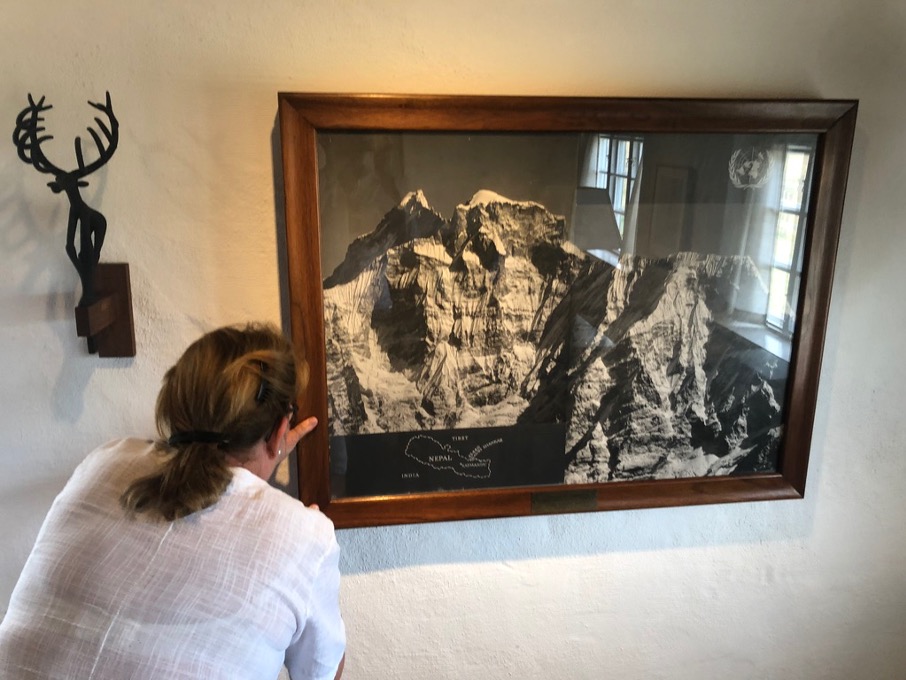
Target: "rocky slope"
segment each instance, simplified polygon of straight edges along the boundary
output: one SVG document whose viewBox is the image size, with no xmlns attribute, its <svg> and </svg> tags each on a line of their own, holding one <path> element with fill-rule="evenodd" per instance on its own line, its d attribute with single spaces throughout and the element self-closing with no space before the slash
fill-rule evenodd
<svg viewBox="0 0 906 680">
<path fill-rule="evenodd" d="M 431 209 L 421 191 L 410 194 L 372 232 L 350 244 L 346 258 L 324 282 L 331 435 L 341 435 L 509 426 L 521 423 L 563 423 L 567 429 L 563 466 L 564 482 L 579 482 L 739 473 L 775 469 L 786 363 L 714 322 L 725 311 L 733 282 L 754 273 L 746 260 L 685 253 L 657 260 L 623 256 L 617 269 L 581 251 L 565 239 L 565 221 L 536 203 L 514 202 L 485 190 L 457 208 L 449 221 Z"/>
</svg>

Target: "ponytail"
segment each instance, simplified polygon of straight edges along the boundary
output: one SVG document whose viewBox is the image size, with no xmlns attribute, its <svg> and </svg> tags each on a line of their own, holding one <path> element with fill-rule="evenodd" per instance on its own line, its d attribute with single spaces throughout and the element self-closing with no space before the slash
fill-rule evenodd
<svg viewBox="0 0 906 680">
<path fill-rule="evenodd" d="M 166 374 L 157 400 L 156 415 L 158 431 L 165 440 L 158 444 L 164 460 L 158 473 L 134 481 L 121 496 L 120 503 L 128 512 L 157 514 L 170 522 L 216 504 L 232 480 L 232 470 L 226 456 L 242 461 L 249 456 L 254 445 L 269 435 L 289 409 L 300 389 L 300 373 L 292 345 L 272 326 L 250 325 L 243 328 L 227 327 L 208 333 L 190 346 L 179 360 Z"/>
</svg>

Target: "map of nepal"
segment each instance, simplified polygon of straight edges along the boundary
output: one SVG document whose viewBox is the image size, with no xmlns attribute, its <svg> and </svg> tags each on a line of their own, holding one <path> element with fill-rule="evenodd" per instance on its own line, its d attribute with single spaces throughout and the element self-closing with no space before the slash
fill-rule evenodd
<svg viewBox="0 0 906 680">
<path fill-rule="evenodd" d="M 497 439 L 474 447 L 465 455 L 454 447 L 446 445 L 427 435 L 416 435 L 410 439 L 406 447 L 405 454 L 420 464 L 438 470 L 446 470 L 463 477 L 486 479 L 491 476 L 491 463 L 489 459 L 479 457 L 485 450 L 502 443 L 502 439 Z"/>
</svg>

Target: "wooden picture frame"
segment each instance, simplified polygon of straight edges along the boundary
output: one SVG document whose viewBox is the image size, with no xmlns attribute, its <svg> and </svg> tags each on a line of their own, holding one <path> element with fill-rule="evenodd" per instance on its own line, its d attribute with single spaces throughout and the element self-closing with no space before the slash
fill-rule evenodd
<svg viewBox="0 0 906 680">
<path fill-rule="evenodd" d="M 351 95 L 280 93 L 279 102 L 292 337 L 310 366 L 310 382 L 299 404 L 301 414 L 318 416 L 321 424 L 299 447 L 300 498 L 320 506 L 339 528 L 429 521 L 796 498 L 804 494 L 824 337 L 858 102 L 854 101 Z M 666 230 L 680 223 L 684 233 L 671 235 L 683 253 L 642 252 L 648 242 L 672 242 L 647 232 L 654 211 Z M 610 210 L 606 239 L 599 248 L 575 216 Z M 684 191 L 689 204 L 658 207 L 656 193 L 675 197 Z M 614 219 L 622 231 L 613 248 Z M 592 187 L 608 190 L 599 202 Z"/>
</svg>

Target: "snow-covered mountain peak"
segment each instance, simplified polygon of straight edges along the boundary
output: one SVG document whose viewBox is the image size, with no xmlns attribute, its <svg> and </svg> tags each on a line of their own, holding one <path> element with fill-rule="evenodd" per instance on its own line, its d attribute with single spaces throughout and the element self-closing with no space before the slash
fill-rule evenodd
<svg viewBox="0 0 906 680">
<path fill-rule="evenodd" d="M 428 202 L 424 193 L 420 188 L 419 190 L 412 191 L 406 194 L 398 205 L 399 208 L 405 210 L 410 210 L 415 207 L 419 207 L 433 211 L 433 209 Z"/>
<path fill-rule="evenodd" d="M 474 194 L 470 200 L 465 206 L 468 208 L 484 206 L 489 204 L 498 203 L 508 204 L 522 206 L 537 206 L 537 203 L 525 201 L 518 201 L 511 199 L 491 190 L 485 189 L 481 189 Z"/>
</svg>

